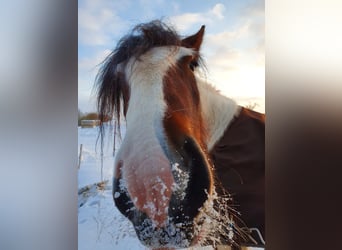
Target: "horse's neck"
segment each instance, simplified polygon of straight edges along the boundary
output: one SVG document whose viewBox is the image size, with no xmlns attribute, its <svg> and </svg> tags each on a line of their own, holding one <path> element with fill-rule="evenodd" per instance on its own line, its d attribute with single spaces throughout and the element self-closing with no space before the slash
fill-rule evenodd
<svg viewBox="0 0 342 250">
<path fill-rule="evenodd" d="M 201 106 L 203 114 L 203 117 L 206 123 L 208 132 L 208 140 L 207 144 L 208 146 L 208 150 L 211 151 L 216 142 L 222 137 L 228 125 L 232 120 L 237 113 L 241 110 L 234 100 L 228 98 L 222 95 L 212 86 L 203 80 L 198 78 L 197 77 L 197 81 L 200 94 L 201 102 Z"/>
</svg>

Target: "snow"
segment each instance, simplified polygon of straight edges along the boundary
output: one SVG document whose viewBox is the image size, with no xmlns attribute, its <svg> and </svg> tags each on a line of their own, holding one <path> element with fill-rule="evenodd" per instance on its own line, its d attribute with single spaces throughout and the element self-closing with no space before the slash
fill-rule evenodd
<svg viewBox="0 0 342 250">
<path fill-rule="evenodd" d="M 178 163 L 174 163 L 173 165 L 172 163 L 171 169 L 175 178 L 177 179 L 177 184 L 174 185 L 173 190 L 180 198 L 182 200 L 184 199 L 186 195 L 185 191 L 188 185 L 189 180 L 189 176 L 186 172 L 181 170 Z"/>
<path fill-rule="evenodd" d="M 79 190 L 78 205 L 78 250 L 91 250 L 95 249 L 99 250 L 116 249 L 135 250 L 148 249 L 139 242 L 132 225 L 118 210 L 114 205 L 112 193 L 112 180 L 114 168 L 113 143 L 113 135 L 107 132 L 106 140 L 104 142 L 103 159 L 103 168 L 101 177 L 101 155 L 100 144 L 96 147 L 97 140 L 99 131 L 97 127 L 93 128 L 82 128 L 78 127 L 78 138 L 79 150 L 82 143 L 82 155 L 80 165 L 78 172 L 78 186 Z M 180 179 L 187 180 L 188 178 L 175 163 L 172 170 L 179 174 Z M 208 250 L 213 248 L 209 246 L 207 247 L 193 247 L 189 249 Z M 121 194 L 117 192 L 113 195 L 117 198 Z M 119 140 L 117 140 L 116 147 L 119 148 Z M 100 181 L 107 181 L 100 186 Z M 179 187 L 177 188 L 184 189 L 184 187 Z M 123 129 L 122 137 L 125 131 Z"/>
<path fill-rule="evenodd" d="M 82 156 L 80 166 L 78 173 L 78 183 L 79 193 L 82 188 L 88 186 L 88 190 L 79 195 L 78 222 L 78 250 L 109 249 L 121 249 L 134 250 L 147 249 L 139 241 L 131 224 L 116 208 L 113 201 L 111 182 L 112 182 L 114 160 L 113 151 L 113 137 L 108 133 L 107 140 L 104 141 L 103 160 L 103 179 L 108 181 L 102 190 L 93 184 L 101 182 L 101 152 L 99 143 L 96 148 L 98 133 L 98 128 L 82 128 L 78 127 L 78 145 L 82 144 Z M 121 194 L 113 194 L 117 196 Z"/>
<path fill-rule="evenodd" d="M 78 128 L 78 139 L 79 145 L 82 144 L 82 155 L 78 177 L 78 184 L 79 192 L 87 187 L 85 192 L 79 194 L 78 223 L 78 250 L 109 249 L 122 249 L 133 250 L 148 249 L 140 243 L 131 224 L 118 210 L 115 206 L 113 200 L 111 182 L 114 168 L 113 143 L 112 144 L 113 136 L 108 136 L 109 139 L 104 142 L 103 159 L 103 180 L 108 180 L 103 190 L 97 187 L 95 184 L 101 182 L 101 155 L 100 146 L 96 147 L 96 143 L 98 136 L 98 128 Z M 121 193 L 115 193 L 114 196 L 118 197 Z M 211 247 L 201 248 L 202 249 L 212 249 Z"/>
</svg>

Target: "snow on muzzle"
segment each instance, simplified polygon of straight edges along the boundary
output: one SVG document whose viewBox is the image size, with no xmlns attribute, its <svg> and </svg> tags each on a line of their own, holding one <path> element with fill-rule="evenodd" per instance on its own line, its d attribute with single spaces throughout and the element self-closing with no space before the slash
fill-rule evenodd
<svg viewBox="0 0 342 250">
<path fill-rule="evenodd" d="M 194 221 L 198 221 L 200 210 L 211 192 L 211 181 L 208 162 L 195 141 L 190 138 L 185 138 L 182 144 L 177 147 L 166 142 L 156 139 L 157 143 L 146 145 L 137 143 L 129 145 L 124 141 L 116 159 L 116 167 L 113 186 L 113 197 L 116 205 L 120 211 L 124 215 L 132 222 L 138 237 L 143 244 L 152 248 L 163 247 L 188 247 L 196 243 L 199 227 Z"/>
</svg>

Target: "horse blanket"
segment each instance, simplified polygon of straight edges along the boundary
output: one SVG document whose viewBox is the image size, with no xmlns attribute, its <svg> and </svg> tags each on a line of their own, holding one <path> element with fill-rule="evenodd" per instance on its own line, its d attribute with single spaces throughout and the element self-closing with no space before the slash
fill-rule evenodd
<svg viewBox="0 0 342 250">
<path fill-rule="evenodd" d="M 265 240 L 265 115 L 243 107 L 242 106 L 239 114 L 235 116 L 228 126 L 223 136 L 216 144 L 210 153 L 215 167 L 216 181 L 219 181 L 218 186 L 223 188 L 231 194 L 233 198 L 233 207 L 241 213 L 241 217 L 248 228 L 258 228 Z M 237 224 L 241 227 L 245 227 L 245 225 L 241 224 L 237 220 Z M 218 193 L 223 192 L 218 188 Z M 257 236 L 252 238 L 259 239 Z"/>
</svg>

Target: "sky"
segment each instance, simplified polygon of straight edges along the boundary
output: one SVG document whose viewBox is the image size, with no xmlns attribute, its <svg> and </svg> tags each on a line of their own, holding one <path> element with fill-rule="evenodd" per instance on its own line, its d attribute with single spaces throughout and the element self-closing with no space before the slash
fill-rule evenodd
<svg viewBox="0 0 342 250">
<path fill-rule="evenodd" d="M 157 19 L 161 19 L 174 26 L 181 36 L 191 35 L 197 32 L 203 24 L 206 26 L 205 35 L 201 50 L 208 71 L 206 75 L 208 81 L 218 89 L 224 95 L 234 99 L 241 105 L 252 105 L 256 103 L 255 111 L 265 112 L 265 65 L 264 32 L 265 21 L 264 14 L 264 0 L 241 0 L 237 1 L 227 0 L 218 1 L 212 0 L 199 0 L 195 1 L 173 0 L 80 0 L 78 7 L 78 101 L 79 109 L 83 112 L 89 112 L 96 111 L 94 84 L 95 77 L 100 64 L 115 47 L 120 38 L 126 34 L 137 24 Z"/>
</svg>

